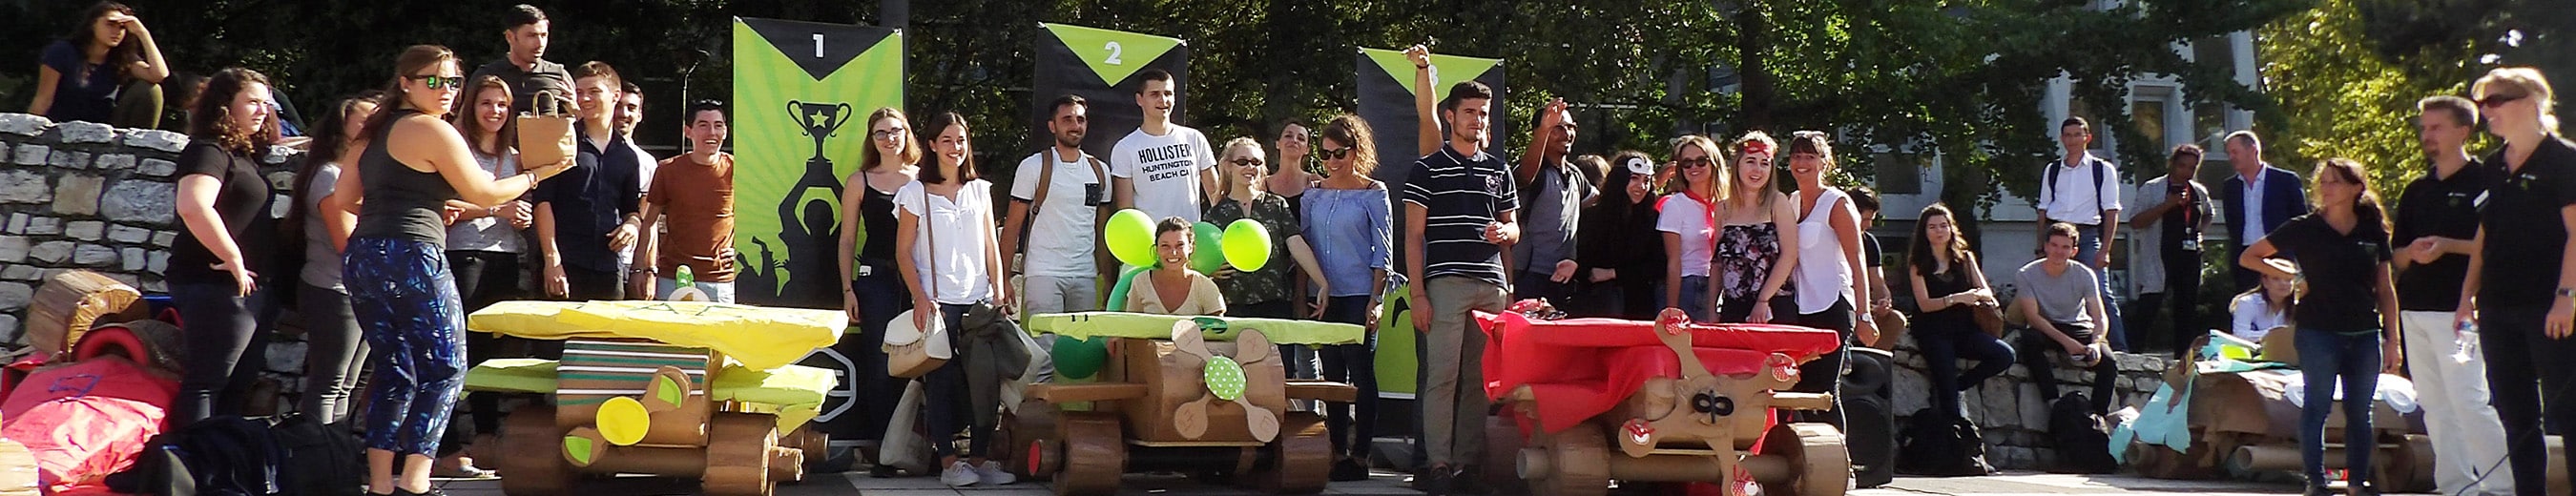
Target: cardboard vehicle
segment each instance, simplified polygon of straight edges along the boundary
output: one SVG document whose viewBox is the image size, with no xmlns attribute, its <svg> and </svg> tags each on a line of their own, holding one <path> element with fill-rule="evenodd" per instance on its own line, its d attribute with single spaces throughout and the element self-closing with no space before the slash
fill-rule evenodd
<svg viewBox="0 0 2576 496">
<path fill-rule="evenodd" d="M 1537 321 L 1518 313 L 1476 315 L 1489 338 L 1483 359 L 1488 392 L 1529 435 L 1515 462 L 1519 474 L 1539 496 L 1604 495 L 1611 479 L 1630 483 L 1717 483 L 1728 496 L 1771 494 L 1764 489 L 1800 496 L 1840 496 L 1850 479 L 1851 464 L 1841 431 L 1824 423 L 1778 423 L 1777 410 L 1827 410 L 1833 406 L 1831 395 L 1776 392 L 1798 381 L 1798 365 L 1838 348 L 1840 337 L 1833 331 L 1790 326 L 1741 324 L 1693 324 L 1679 310 L 1668 310 L 1655 322 L 1594 318 Z"/>
<path fill-rule="evenodd" d="M 2305 397 L 2301 372 L 2273 359 L 2295 360 L 2276 351 L 2258 360 L 2253 344 L 2226 337 L 2213 349 L 2208 337 L 2199 342 L 2200 360 L 2178 362 L 2166 372 L 2164 384 L 2131 426 L 2140 439 L 2127 447 L 2129 460 L 2142 474 L 2159 478 L 2192 479 L 2231 476 L 2244 477 L 2259 472 L 2301 470 L 2297 427 L 2303 401 L 2320 401 Z M 2372 425 L 2379 449 L 2373 456 L 2373 483 L 2383 492 L 2425 492 L 2434 489 L 2433 449 L 2419 409 L 2408 398 L 2393 402 L 2388 395 L 2410 393 L 2414 387 L 2401 377 L 2382 374 L 2382 396 L 2373 402 Z M 2327 418 L 2325 466 L 2330 470 L 2346 468 L 2344 407 L 2338 402 Z M 2552 480 L 2563 480 L 2563 475 L 2552 473 Z M 2287 348 L 2285 340 L 2271 348 Z M 2231 353 L 2219 348 L 2237 348 Z"/>
<path fill-rule="evenodd" d="M 1365 331 L 1357 325 L 1272 319 L 1172 316 L 1114 312 L 1037 315 L 1029 320 L 1028 332 L 1057 334 L 1056 380 L 1027 387 L 1022 404 L 1001 426 L 1006 462 L 1023 475 L 1051 479 L 1055 493 L 1066 496 L 1115 494 L 1121 475 L 1133 472 L 1168 471 L 1233 478 L 1279 494 L 1312 494 L 1324 490 L 1331 461 L 1331 446 L 1320 414 L 1288 411 L 1289 400 L 1352 401 L 1357 390 L 1343 383 L 1288 380 L 1276 344 L 1346 344 L 1359 342 Z"/>
<path fill-rule="evenodd" d="M 564 342 L 563 360 L 497 359 L 476 365 L 467 378 L 468 390 L 544 394 L 553 405 L 519 408 L 505 420 L 501 451 L 518 455 L 497 458 L 504 493 L 516 496 L 568 494 L 582 476 L 636 473 L 701 479 L 704 494 L 767 496 L 778 483 L 802 480 L 805 457 L 821 458 L 826 439 L 801 427 L 818 413 L 823 396 L 835 384 L 831 372 L 790 364 L 815 348 L 832 345 L 847 319 L 842 312 L 683 301 L 549 302 L 502 302 L 470 315 L 467 326 L 474 331 Z"/>
</svg>

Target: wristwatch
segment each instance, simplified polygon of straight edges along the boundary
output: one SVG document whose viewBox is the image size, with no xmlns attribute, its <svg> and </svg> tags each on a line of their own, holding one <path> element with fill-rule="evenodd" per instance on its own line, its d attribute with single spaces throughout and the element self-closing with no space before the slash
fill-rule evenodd
<svg viewBox="0 0 2576 496">
<path fill-rule="evenodd" d="M 2576 298 L 2576 288 L 2562 287 L 2555 290 L 2555 296 L 2559 298 Z"/>
</svg>

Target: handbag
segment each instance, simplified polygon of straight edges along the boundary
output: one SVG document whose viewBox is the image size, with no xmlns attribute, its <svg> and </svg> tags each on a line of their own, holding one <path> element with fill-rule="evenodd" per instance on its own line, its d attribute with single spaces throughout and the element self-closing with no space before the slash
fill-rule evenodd
<svg viewBox="0 0 2576 496">
<path fill-rule="evenodd" d="M 1981 302 L 1971 305 L 1969 311 L 1978 329 L 1989 335 L 2001 339 L 2006 329 L 2006 319 L 2000 305 Z"/>
<path fill-rule="evenodd" d="M 918 378 L 944 365 L 953 355 L 950 330 L 946 328 L 944 316 L 934 316 L 925 320 L 931 324 L 922 329 L 911 328 L 908 324 L 913 321 L 914 311 L 906 311 L 889 324 L 882 349 L 888 354 L 888 374 L 893 377 L 907 379 Z M 927 288 L 933 296 L 937 294 L 939 279 L 935 262 L 922 264 L 928 276 Z M 927 249 L 936 254 L 935 230 L 928 225 L 928 216 L 923 216 L 921 224 Z"/>
<path fill-rule="evenodd" d="M 513 118 L 521 164 L 530 167 L 570 162 L 577 153 L 575 137 L 576 124 L 564 104 L 564 97 L 551 91 L 542 91 L 532 94 L 529 111 Z"/>
</svg>

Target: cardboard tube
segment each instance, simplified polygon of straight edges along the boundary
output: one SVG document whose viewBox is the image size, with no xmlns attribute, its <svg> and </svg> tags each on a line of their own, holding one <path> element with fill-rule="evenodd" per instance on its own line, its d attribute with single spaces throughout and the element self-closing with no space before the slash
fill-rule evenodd
<svg viewBox="0 0 2576 496">
<path fill-rule="evenodd" d="M 1711 457 L 1683 455 L 1651 455 L 1643 458 L 1610 457 L 1609 464 L 1611 478 L 1624 481 L 1657 482 L 1726 482 L 1728 477 Z M 1759 481 L 1768 484 L 1788 484 L 1794 476 L 1785 457 L 1758 455 L 1743 458 L 1739 463 Z M 1554 468 L 1544 455 L 1544 451 L 1538 451 L 1538 456 L 1522 456 L 1520 462 L 1521 475 L 1526 478 L 1542 476 Z"/>
<path fill-rule="evenodd" d="M 1804 393 L 1774 392 L 1771 399 L 1771 406 L 1776 409 L 1808 410 L 1817 411 L 1831 410 L 1833 406 L 1833 396 L 1828 393 Z"/>
<path fill-rule="evenodd" d="M 703 448 L 661 447 L 649 446 L 615 446 L 611 445 L 588 467 L 581 468 L 581 472 L 603 474 L 626 473 L 643 473 L 666 477 L 693 478 L 701 476 L 705 472 L 707 455 Z"/>
</svg>

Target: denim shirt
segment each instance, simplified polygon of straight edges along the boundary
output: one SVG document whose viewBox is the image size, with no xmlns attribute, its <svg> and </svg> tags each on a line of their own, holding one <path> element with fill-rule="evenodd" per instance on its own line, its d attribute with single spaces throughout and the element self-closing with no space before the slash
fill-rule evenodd
<svg viewBox="0 0 2576 496">
<path fill-rule="evenodd" d="M 1301 198 L 1305 210 L 1304 235 L 1314 252 L 1331 292 L 1325 296 L 1367 296 L 1381 281 L 1373 279 L 1371 269 L 1391 270 L 1392 244 L 1391 209 L 1387 191 L 1383 184 L 1372 184 L 1369 189 L 1341 189 L 1309 188 Z"/>
</svg>

